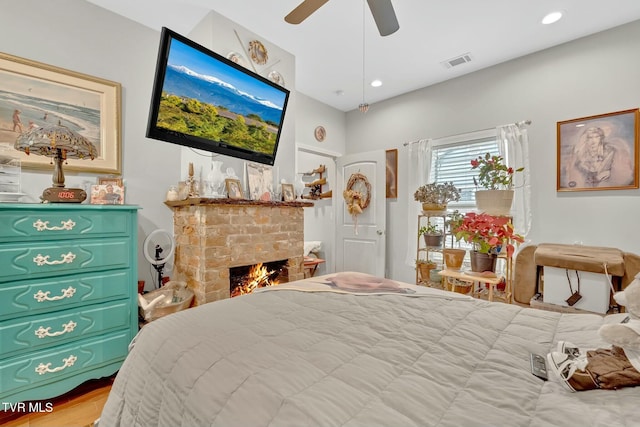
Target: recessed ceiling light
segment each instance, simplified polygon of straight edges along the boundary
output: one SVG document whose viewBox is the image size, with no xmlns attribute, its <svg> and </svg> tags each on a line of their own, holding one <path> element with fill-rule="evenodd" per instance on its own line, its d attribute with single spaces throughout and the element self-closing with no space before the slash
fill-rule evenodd
<svg viewBox="0 0 640 427">
<path fill-rule="evenodd" d="M 382 81 L 377 79 L 375 80 L 374 80 L 370 83 L 372 87 L 380 87 L 382 85 Z"/>
<path fill-rule="evenodd" d="M 546 25 L 554 23 L 561 19 L 563 16 L 563 12 L 561 11 L 556 11 L 548 14 L 542 19 L 541 23 Z"/>
</svg>

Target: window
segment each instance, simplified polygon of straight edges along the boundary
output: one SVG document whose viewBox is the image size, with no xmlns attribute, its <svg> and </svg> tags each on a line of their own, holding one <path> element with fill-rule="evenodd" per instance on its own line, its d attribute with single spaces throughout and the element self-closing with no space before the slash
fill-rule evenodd
<svg viewBox="0 0 640 427">
<path fill-rule="evenodd" d="M 431 162 L 429 182 L 452 182 L 460 190 L 461 198 L 459 202 L 452 202 L 450 207 L 459 208 L 472 208 L 475 204 L 475 192 L 476 188 L 473 179 L 478 176 L 478 171 L 471 171 L 470 160 L 487 153 L 499 155 L 498 145 L 495 133 L 487 136 L 485 131 L 483 136 L 478 133 L 467 134 L 465 139 L 454 141 L 448 140 L 435 141 L 431 154 Z"/>
</svg>

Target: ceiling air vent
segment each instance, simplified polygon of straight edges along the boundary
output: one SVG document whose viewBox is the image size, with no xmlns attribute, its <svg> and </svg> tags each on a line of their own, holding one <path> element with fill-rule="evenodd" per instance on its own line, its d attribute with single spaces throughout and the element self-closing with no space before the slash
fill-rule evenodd
<svg viewBox="0 0 640 427">
<path fill-rule="evenodd" d="M 466 63 L 470 62 L 472 59 L 470 53 L 467 53 L 463 54 L 443 62 L 442 63 L 446 68 L 450 68 Z"/>
</svg>

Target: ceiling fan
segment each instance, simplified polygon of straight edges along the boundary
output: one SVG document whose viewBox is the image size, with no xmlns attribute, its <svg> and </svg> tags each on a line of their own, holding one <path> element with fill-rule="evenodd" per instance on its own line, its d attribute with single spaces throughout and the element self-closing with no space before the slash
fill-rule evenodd
<svg viewBox="0 0 640 427">
<path fill-rule="evenodd" d="M 399 24 L 392 5 L 391 0 L 367 0 L 370 9 L 381 36 L 385 36 L 395 33 L 399 28 Z M 285 21 L 291 24 L 299 24 L 317 10 L 329 0 L 304 0 L 285 17 Z"/>
</svg>

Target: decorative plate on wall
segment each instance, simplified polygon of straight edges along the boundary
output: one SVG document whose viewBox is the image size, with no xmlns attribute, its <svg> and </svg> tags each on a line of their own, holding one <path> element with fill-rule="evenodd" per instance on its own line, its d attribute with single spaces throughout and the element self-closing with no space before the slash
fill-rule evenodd
<svg viewBox="0 0 640 427">
<path fill-rule="evenodd" d="M 227 59 L 231 60 L 233 62 L 242 66 L 245 66 L 245 58 L 241 55 L 236 52 L 231 51 L 227 55 Z"/>
<path fill-rule="evenodd" d="M 268 59 L 268 53 L 265 47 L 260 41 L 256 40 L 249 41 L 249 53 L 252 61 L 259 65 L 263 65 L 267 63 Z"/>
<path fill-rule="evenodd" d="M 271 71 L 268 75 L 268 78 L 273 82 L 283 87 L 285 86 L 284 80 L 282 76 L 279 72 L 275 71 Z"/>
<path fill-rule="evenodd" d="M 320 142 L 324 141 L 324 140 L 326 136 L 326 131 L 324 127 L 322 126 L 317 126 L 314 131 L 314 135 L 316 140 Z"/>
</svg>

